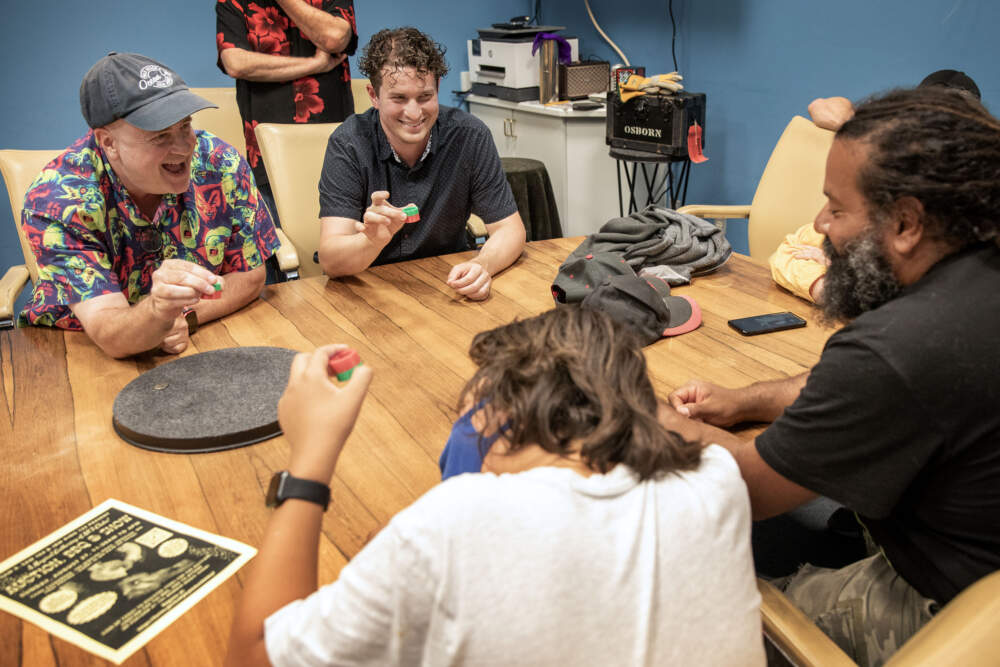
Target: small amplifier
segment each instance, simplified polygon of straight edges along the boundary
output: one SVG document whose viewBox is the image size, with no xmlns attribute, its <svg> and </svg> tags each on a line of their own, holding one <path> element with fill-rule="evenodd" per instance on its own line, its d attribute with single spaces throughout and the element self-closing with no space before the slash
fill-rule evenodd
<svg viewBox="0 0 1000 667">
<path fill-rule="evenodd" d="M 612 147 L 646 152 L 681 159 L 688 157 L 688 132 L 690 127 L 696 123 L 701 126 L 704 137 L 706 98 L 704 93 L 679 92 L 670 95 L 650 94 L 635 97 L 623 103 L 617 93 L 609 93 L 606 132 L 606 143 Z"/>
<path fill-rule="evenodd" d="M 570 100 L 584 98 L 591 94 L 605 92 L 609 89 L 610 70 L 610 63 L 603 61 L 587 61 L 567 64 L 560 64 L 558 71 L 558 81 L 559 99 L 564 100 Z"/>
</svg>

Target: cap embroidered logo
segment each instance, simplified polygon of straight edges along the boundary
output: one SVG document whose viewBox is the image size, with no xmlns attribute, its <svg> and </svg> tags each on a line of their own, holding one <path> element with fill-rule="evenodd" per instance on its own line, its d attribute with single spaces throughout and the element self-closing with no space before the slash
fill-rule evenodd
<svg viewBox="0 0 1000 667">
<path fill-rule="evenodd" d="M 161 88 L 167 88 L 173 84 L 173 78 L 170 72 L 157 65 L 147 65 L 142 68 L 139 73 L 139 80 L 138 85 L 140 90 L 145 90 L 150 87 Z"/>
</svg>

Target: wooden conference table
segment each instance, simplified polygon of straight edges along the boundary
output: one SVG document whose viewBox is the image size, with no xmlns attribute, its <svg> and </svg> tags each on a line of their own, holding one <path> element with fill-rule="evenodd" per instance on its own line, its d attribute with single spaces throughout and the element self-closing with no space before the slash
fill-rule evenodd
<svg viewBox="0 0 1000 667">
<path fill-rule="evenodd" d="M 475 370 L 466 353 L 474 333 L 552 308 L 549 287 L 559 265 L 581 238 L 531 242 L 521 260 L 495 280 L 490 300 L 478 303 L 457 299 L 443 281 L 450 267 L 471 255 L 466 253 L 373 268 L 356 277 L 330 281 L 322 276 L 268 287 L 259 301 L 220 321 L 202 326 L 185 354 L 236 346 L 278 346 L 304 351 L 329 342 L 349 343 L 377 373 L 357 425 L 340 459 L 321 541 L 320 579 L 329 582 L 380 526 L 440 480 L 436 461 L 449 433 L 459 390 Z M 188 455 L 161 454 L 134 448 L 116 437 L 111 424 L 112 402 L 119 391 L 139 374 L 174 358 L 162 355 L 119 361 L 109 359 L 82 334 L 35 328 L 0 332 L 0 561 L 111 497 L 203 529 L 258 546 L 270 512 L 262 502 L 271 473 L 286 465 L 289 446 L 283 437 L 229 452 Z M 773 285 L 767 268 L 743 256 L 734 256 L 723 268 L 674 291 L 692 296 L 702 308 L 704 323 L 697 331 L 646 347 L 652 382 L 662 397 L 694 376 L 729 386 L 797 374 L 814 364 L 830 331 L 815 324 L 811 306 Z M 130 665 L 220 665 L 240 586 L 238 573 L 124 663 Z M 101 665 L 104 661 L 0 611 L 0 665 Z M 728 328 L 727 319 L 790 309 L 811 321 L 806 328 L 746 338 Z"/>
</svg>

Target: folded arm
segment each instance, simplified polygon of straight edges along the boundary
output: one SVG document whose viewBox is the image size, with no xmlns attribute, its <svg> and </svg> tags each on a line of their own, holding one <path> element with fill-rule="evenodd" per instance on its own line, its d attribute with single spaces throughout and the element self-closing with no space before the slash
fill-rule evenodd
<svg viewBox="0 0 1000 667">
<path fill-rule="evenodd" d="M 289 18 L 296 24 L 302 34 L 320 49 L 332 54 L 340 54 L 347 48 L 350 43 L 353 32 L 352 27 L 348 21 L 341 17 L 337 17 L 313 6 L 303 0 L 275 0 Z"/>
<path fill-rule="evenodd" d="M 312 57 L 297 57 L 260 53 L 232 46 L 220 52 L 220 60 L 227 74 L 233 78 L 251 81 L 268 82 L 281 82 L 290 81 L 306 76 L 330 71 L 344 60 L 345 55 L 332 55 L 328 52 L 318 48 Z"/>
</svg>

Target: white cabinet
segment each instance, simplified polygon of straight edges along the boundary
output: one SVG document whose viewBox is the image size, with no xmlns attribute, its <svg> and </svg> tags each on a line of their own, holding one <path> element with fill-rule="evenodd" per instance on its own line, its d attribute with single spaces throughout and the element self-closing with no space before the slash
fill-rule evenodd
<svg viewBox="0 0 1000 667">
<path fill-rule="evenodd" d="M 604 110 L 574 111 L 542 106 L 536 102 L 515 103 L 471 94 L 468 98 L 470 112 L 483 120 L 490 129 L 501 157 L 517 157 L 537 159 L 544 163 L 551 181 L 564 236 L 586 235 L 597 231 L 606 221 L 619 215 L 616 163 L 609 155 L 605 141 L 606 123 Z"/>
</svg>

